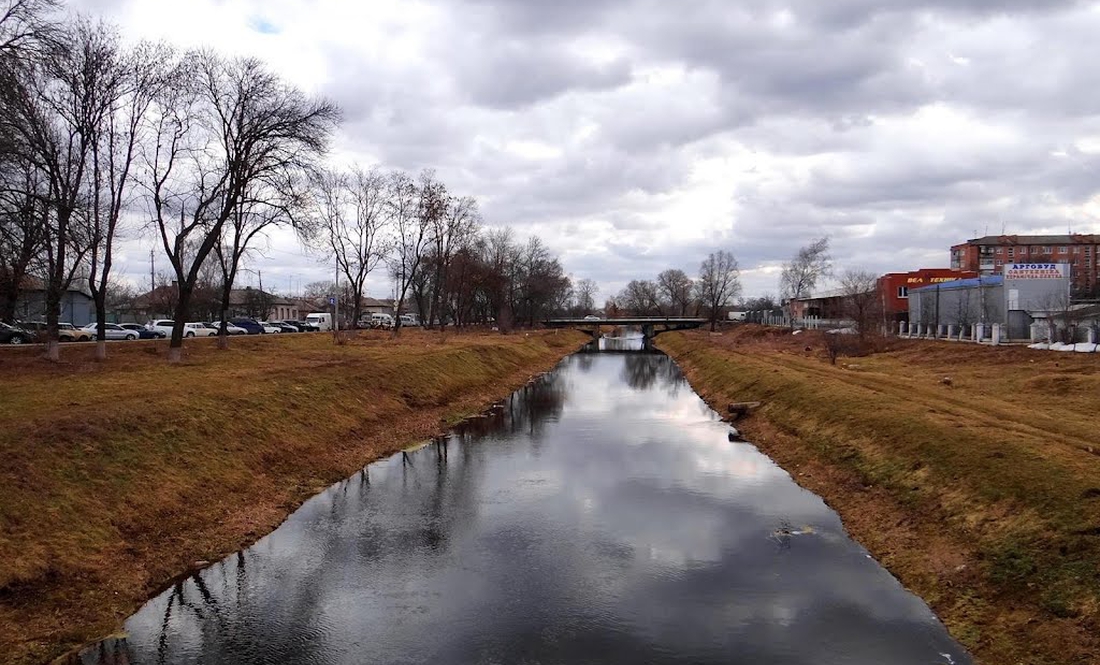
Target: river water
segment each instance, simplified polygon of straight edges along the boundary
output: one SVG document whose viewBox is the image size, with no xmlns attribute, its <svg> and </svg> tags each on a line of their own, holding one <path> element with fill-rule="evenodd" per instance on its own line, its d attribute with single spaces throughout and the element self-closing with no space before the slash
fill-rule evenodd
<svg viewBox="0 0 1100 665">
<path fill-rule="evenodd" d="M 672 663 L 933 665 L 971 662 L 923 602 L 908 592 L 845 533 L 837 515 L 750 444 L 729 441 L 729 428 L 691 389 L 674 363 L 664 355 L 639 350 L 639 340 L 602 340 L 603 352 L 582 352 L 565 359 L 556 370 L 510 397 L 499 410 L 424 448 L 382 460 L 308 501 L 271 535 L 152 599 L 124 625 L 128 637 L 102 643 L 82 656 L 85 663 L 500 663 Z"/>
</svg>

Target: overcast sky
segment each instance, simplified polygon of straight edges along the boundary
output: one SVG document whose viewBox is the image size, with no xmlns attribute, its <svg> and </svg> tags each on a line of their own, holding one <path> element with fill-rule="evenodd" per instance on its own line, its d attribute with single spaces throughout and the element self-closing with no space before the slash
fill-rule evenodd
<svg viewBox="0 0 1100 665">
<path fill-rule="evenodd" d="M 838 268 L 857 267 L 882 272 L 948 265 L 950 245 L 985 233 L 1100 233 L 1100 3 L 1033 0 L 401 0 L 70 0 L 72 7 L 113 20 L 128 38 L 164 39 L 185 46 L 210 46 L 228 54 L 254 55 L 309 92 L 330 97 L 344 109 L 345 119 L 332 158 L 414 171 L 433 167 L 453 192 L 477 197 L 487 224 L 542 235 L 574 277 L 596 279 L 603 298 L 627 282 L 676 266 L 693 275 L 708 251 L 730 249 L 740 262 L 746 296 L 777 292 L 779 265 L 814 236 L 829 234 Z M 251 268 L 262 270 L 264 286 L 286 291 L 332 274 L 317 258 L 302 252 L 293 238 L 277 237 Z M 135 238 L 126 244 L 121 269 L 144 285 L 148 281 L 150 240 Z M 373 295 L 388 294 L 381 273 L 368 286 Z"/>
</svg>

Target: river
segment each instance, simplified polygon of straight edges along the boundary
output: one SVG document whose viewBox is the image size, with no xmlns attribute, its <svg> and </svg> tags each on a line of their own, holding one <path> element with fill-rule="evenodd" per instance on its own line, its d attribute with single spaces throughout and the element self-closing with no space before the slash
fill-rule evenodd
<svg viewBox="0 0 1100 665">
<path fill-rule="evenodd" d="M 516 393 L 489 416 L 473 420 L 441 441 L 379 461 L 308 501 L 272 534 L 155 597 L 125 623 L 126 638 L 108 640 L 82 654 L 84 663 L 501 663 L 693 663 L 844 665 L 959 665 L 972 662 L 924 603 L 906 590 L 846 534 L 836 514 L 749 443 L 730 441 L 729 427 L 693 392 L 674 363 L 662 354 L 640 350 L 639 340 L 605 339 L 602 352 L 581 352 L 566 358 L 557 369 Z"/>
</svg>

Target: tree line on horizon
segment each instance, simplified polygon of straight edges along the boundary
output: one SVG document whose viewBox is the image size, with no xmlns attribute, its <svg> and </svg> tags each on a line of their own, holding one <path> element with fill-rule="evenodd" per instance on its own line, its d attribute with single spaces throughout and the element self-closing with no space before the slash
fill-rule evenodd
<svg viewBox="0 0 1100 665">
<path fill-rule="evenodd" d="M 700 265 L 697 277 L 693 278 L 681 269 L 667 269 L 658 274 L 655 280 L 631 280 L 618 294 L 607 298 L 604 308 L 606 316 L 631 315 L 643 317 L 661 316 L 698 317 L 706 316 L 713 331 L 723 310 L 733 304 L 741 294 L 739 263 L 730 251 L 720 250 L 710 253 Z"/>
<path fill-rule="evenodd" d="M 395 170 L 332 167 L 324 161 L 342 114 L 332 102 L 307 95 L 253 58 L 229 58 L 209 50 L 182 51 L 162 43 L 124 44 L 115 26 L 85 17 L 61 17 L 61 0 L 3 0 L 0 4 L 0 319 L 11 319 L 27 277 L 39 277 L 44 286 L 48 359 L 59 359 L 58 327 L 62 298 L 74 284 L 86 288 L 94 302 L 99 335 L 96 358 L 106 358 L 103 330 L 109 300 L 116 299 L 118 278 L 112 269 L 119 240 L 138 232 L 152 234 L 171 267 L 163 281 L 176 283 L 169 361 L 180 360 L 184 323 L 216 302 L 222 325 L 219 346 L 229 343 L 224 324 L 232 290 L 245 261 L 268 231 L 277 227 L 291 228 L 308 248 L 333 263 L 352 297 L 355 321 L 368 277 L 380 268 L 394 282 L 398 310 L 410 301 L 425 321 L 531 323 L 552 311 L 564 311 L 573 301 L 572 282 L 538 236 L 520 242 L 512 230 L 483 228 L 475 199 L 451 194 L 430 168 L 415 176 Z"/>
</svg>

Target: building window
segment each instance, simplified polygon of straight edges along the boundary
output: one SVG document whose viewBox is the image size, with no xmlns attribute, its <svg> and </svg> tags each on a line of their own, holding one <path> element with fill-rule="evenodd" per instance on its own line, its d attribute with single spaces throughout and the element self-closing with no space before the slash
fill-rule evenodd
<svg viewBox="0 0 1100 665">
<path fill-rule="evenodd" d="M 1059 253 L 1062 254 L 1067 254 L 1069 249 L 1065 246 L 1061 246 L 1059 249 Z"/>
<path fill-rule="evenodd" d="M 1015 249 L 1011 247 L 1007 249 L 1007 253 L 1009 258 L 1014 258 L 1015 253 Z"/>
<path fill-rule="evenodd" d="M 1004 253 L 1004 248 L 1002 247 L 998 247 L 996 250 L 996 254 L 1001 255 Z"/>
<path fill-rule="evenodd" d="M 897 294 L 898 298 L 904 299 L 908 297 L 908 286 L 900 286 L 897 290 Z"/>
<path fill-rule="evenodd" d="M 1042 253 L 1045 254 L 1051 254 L 1052 250 L 1051 246 L 1044 246 L 1042 249 Z"/>
</svg>

